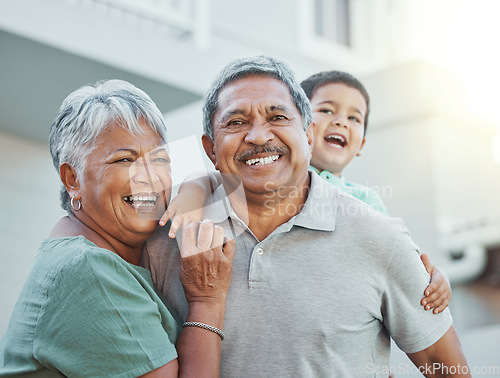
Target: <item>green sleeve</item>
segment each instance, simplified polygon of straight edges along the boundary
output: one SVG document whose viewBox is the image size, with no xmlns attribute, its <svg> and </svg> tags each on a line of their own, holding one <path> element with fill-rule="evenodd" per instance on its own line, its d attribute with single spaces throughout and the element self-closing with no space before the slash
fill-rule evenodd
<svg viewBox="0 0 500 378">
<path fill-rule="evenodd" d="M 103 376 L 130 377 L 144 374 L 164 365 L 177 357 L 174 344 L 177 336 L 177 323 L 148 281 L 129 264 L 111 253 L 87 251 L 78 254 L 71 264 L 65 265 L 55 277 L 49 289 L 37 323 L 33 348 L 33 356 L 44 366 L 58 370 L 67 376 Z"/>
</svg>

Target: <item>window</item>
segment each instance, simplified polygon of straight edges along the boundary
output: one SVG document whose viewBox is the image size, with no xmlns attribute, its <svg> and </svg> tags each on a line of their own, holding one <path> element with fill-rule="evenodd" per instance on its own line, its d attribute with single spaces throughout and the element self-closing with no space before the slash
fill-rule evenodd
<svg viewBox="0 0 500 378">
<path fill-rule="evenodd" d="M 350 47 L 351 46 L 350 15 L 350 0 L 315 0 L 314 5 L 314 32 L 318 37 Z"/>
<path fill-rule="evenodd" d="M 340 69 L 356 72 L 371 70 L 375 67 L 383 67 L 389 55 L 387 50 L 390 46 L 389 30 L 391 12 L 389 7 L 392 3 L 388 0 L 296 0 L 297 10 L 296 19 L 297 23 L 296 34 L 298 48 L 307 58 L 323 62 Z"/>
</svg>

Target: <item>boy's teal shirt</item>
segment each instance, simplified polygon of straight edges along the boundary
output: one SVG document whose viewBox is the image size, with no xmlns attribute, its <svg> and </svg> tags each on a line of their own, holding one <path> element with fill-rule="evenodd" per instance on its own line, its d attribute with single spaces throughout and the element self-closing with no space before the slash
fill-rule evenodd
<svg viewBox="0 0 500 378">
<path fill-rule="evenodd" d="M 332 173 L 326 170 L 320 171 L 316 168 L 310 165 L 309 169 L 317 173 L 320 177 L 324 179 L 328 182 L 334 185 L 341 190 L 348 193 L 369 205 L 376 210 L 383 214 L 388 215 L 388 212 L 381 198 L 378 193 L 374 189 L 358 184 L 346 181 L 344 177 L 338 177 Z"/>
</svg>

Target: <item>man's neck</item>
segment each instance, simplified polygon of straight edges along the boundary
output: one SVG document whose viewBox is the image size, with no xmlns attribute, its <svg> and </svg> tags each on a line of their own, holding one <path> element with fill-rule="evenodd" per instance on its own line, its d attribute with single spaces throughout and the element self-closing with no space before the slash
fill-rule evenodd
<svg viewBox="0 0 500 378">
<path fill-rule="evenodd" d="M 237 215 L 243 220 L 248 221 L 248 226 L 257 239 L 261 241 L 271 234 L 277 227 L 287 222 L 301 211 L 307 199 L 310 183 L 310 177 L 307 173 L 307 177 L 302 185 L 292 187 L 288 190 L 281 189 L 274 192 L 269 192 L 260 194 L 245 192 L 245 201 L 241 200 L 240 196 L 229 196 L 232 206 Z"/>
</svg>

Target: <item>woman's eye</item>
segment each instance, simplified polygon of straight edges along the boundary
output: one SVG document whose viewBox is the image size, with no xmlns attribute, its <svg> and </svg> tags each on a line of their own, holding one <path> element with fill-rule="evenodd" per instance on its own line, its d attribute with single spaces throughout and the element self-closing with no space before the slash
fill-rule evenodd
<svg viewBox="0 0 500 378">
<path fill-rule="evenodd" d="M 160 163 L 164 163 L 169 164 L 170 162 L 170 160 L 166 158 L 156 158 L 152 161 Z"/>
<path fill-rule="evenodd" d="M 130 158 L 122 158 L 115 160 L 115 162 L 130 162 L 134 161 Z"/>
</svg>

